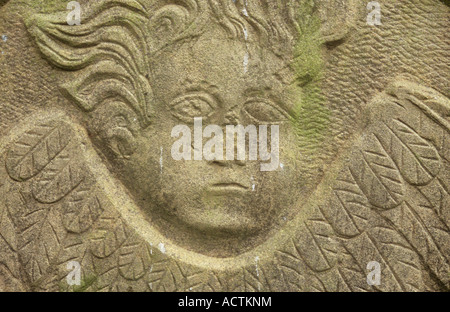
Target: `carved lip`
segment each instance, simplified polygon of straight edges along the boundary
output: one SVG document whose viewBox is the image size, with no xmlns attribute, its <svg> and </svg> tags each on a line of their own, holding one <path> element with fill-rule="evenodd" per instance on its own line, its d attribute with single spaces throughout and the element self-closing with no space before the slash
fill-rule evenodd
<svg viewBox="0 0 450 312">
<path fill-rule="evenodd" d="M 230 182 L 226 181 L 228 182 L 220 182 L 212 184 L 209 188 L 210 191 L 214 193 L 221 194 L 227 193 L 227 194 L 235 192 L 243 192 L 247 191 L 251 188 L 250 187 L 240 183 L 236 182 Z"/>
</svg>

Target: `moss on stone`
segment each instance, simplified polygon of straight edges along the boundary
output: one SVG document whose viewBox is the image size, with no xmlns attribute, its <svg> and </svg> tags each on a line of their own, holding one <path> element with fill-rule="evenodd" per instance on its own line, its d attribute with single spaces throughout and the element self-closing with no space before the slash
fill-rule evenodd
<svg viewBox="0 0 450 312">
<path fill-rule="evenodd" d="M 321 37 L 321 23 L 319 18 L 315 11 L 314 1 L 310 0 L 306 0 L 300 7 L 298 14 L 299 18 L 297 27 L 298 35 L 297 43 L 294 46 L 292 67 L 295 73 L 296 81 L 293 89 L 296 109 L 292 123 L 300 142 L 301 148 L 313 156 L 327 135 L 329 127 L 330 112 L 326 105 L 324 96 L 322 92 L 320 84 L 322 79 L 324 63 L 322 53 L 323 41 Z"/>
</svg>

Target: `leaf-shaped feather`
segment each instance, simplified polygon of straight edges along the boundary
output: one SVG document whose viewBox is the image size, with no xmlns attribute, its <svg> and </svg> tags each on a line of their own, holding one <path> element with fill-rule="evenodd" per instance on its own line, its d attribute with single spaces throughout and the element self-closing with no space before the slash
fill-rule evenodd
<svg viewBox="0 0 450 312">
<path fill-rule="evenodd" d="M 132 234 L 127 240 L 124 245 L 120 248 L 119 253 L 119 271 L 122 276 L 126 279 L 131 280 L 137 280 L 143 277 L 146 271 L 150 268 L 151 260 L 151 252 L 147 243 L 143 240 L 136 235 L 138 234 Z"/>
<path fill-rule="evenodd" d="M 299 259 L 295 256 L 295 252 L 289 252 L 284 250 L 282 251 L 277 251 L 276 255 L 279 269 L 287 289 L 298 292 L 302 291 L 306 291 L 307 283 L 307 276 L 306 274 L 307 270 L 304 262 Z"/>
<path fill-rule="evenodd" d="M 148 276 L 148 286 L 152 292 L 174 292 L 183 288 L 182 284 L 184 281 L 183 275 L 176 263 L 166 258 L 155 262 L 151 265 Z"/>
<path fill-rule="evenodd" d="M 125 225 L 121 218 L 115 218 L 108 222 L 110 220 L 101 220 L 103 218 L 102 216 L 99 223 L 106 221 L 104 226 L 101 226 L 97 229 L 95 229 L 91 236 L 90 247 L 92 253 L 95 257 L 100 258 L 104 258 L 108 257 L 118 250 L 118 248 L 122 245 L 126 238 L 126 232 Z"/>
<path fill-rule="evenodd" d="M 19 264 L 17 252 L 17 248 L 16 235 L 14 225 L 10 217 L 7 209 L 3 202 L 0 202 L 0 267 L 2 263 L 5 267 L 5 269 L 12 277 L 19 278 Z M 0 188 L 0 194 L 4 196 L 5 188 L 3 184 Z M 4 292 L 8 289 L 3 289 Z M 1 289 L 1 282 L 0 287 Z"/>
<path fill-rule="evenodd" d="M 449 288 L 450 284 L 450 267 L 448 262 L 442 252 L 440 245 L 443 242 L 436 242 L 426 225 L 409 202 L 405 201 L 396 209 L 382 212 L 382 215 L 394 225 L 396 230 L 401 234 L 421 257 L 428 267 L 438 279 L 440 279 L 445 287 Z"/>
<path fill-rule="evenodd" d="M 101 202 L 95 194 L 95 191 L 92 186 L 87 183 L 83 183 L 77 187 L 64 202 L 62 205 L 63 210 L 62 213 L 62 221 L 64 226 L 69 232 L 80 233 L 87 231 L 99 217 L 103 210 Z"/>
<path fill-rule="evenodd" d="M 288 289 L 298 291 L 326 291 L 325 287 L 317 277 L 317 271 L 315 271 L 305 262 L 305 254 L 298 248 L 299 246 L 295 240 L 290 240 L 284 247 L 283 249 L 276 252 L 277 262 L 281 276 L 286 284 Z M 330 268 L 328 264 L 324 262 L 323 256 L 319 255 L 316 250 L 319 246 L 315 245 L 312 250 L 316 254 L 315 258 L 320 259 L 319 264 L 314 267 L 324 270 Z M 314 256 L 309 258 L 309 263 L 314 260 Z M 308 248 L 308 246 L 303 246 L 303 248 Z"/>
<path fill-rule="evenodd" d="M 8 209 L 3 201 L 0 201 L 0 240 L 4 240 L 8 247 L 13 251 L 17 251 L 17 245 L 16 241 L 14 225 L 9 215 Z M 6 185 L 0 185 L 0 192 L 1 198 L 6 199 L 6 192 L 7 188 Z M 0 257 L 0 261 L 2 260 Z"/>
<path fill-rule="evenodd" d="M 273 283 L 274 279 L 269 278 L 266 269 L 270 266 L 261 266 L 259 261 L 255 261 L 254 265 L 250 265 L 250 266 L 243 269 L 243 275 L 245 290 L 245 292 L 261 292 L 272 291 L 271 287 L 271 283 Z"/>
<path fill-rule="evenodd" d="M 411 246 L 396 230 L 389 226 L 385 225 L 381 226 L 376 226 L 370 229 L 369 233 L 375 242 L 377 250 L 383 257 L 392 272 L 396 277 L 403 290 L 410 291 L 421 291 L 426 289 L 426 287 L 422 275 L 423 267 L 419 257 Z"/>
<path fill-rule="evenodd" d="M 78 162 L 74 151 L 68 151 L 61 154 L 52 161 L 33 182 L 32 187 L 34 197 L 40 202 L 50 204 L 58 201 L 73 191 L 83 183 L 86 179 L 86 170 L 84 165 Z"/>
<path fill-rule="evenodd" d="M 210 292 L 225 291 L 224 286 L 218 274 L 213 271 L 205 270 L 200 268 L 194 267 L 189 267 L 184 275 L 185 277 L 186 283 L 181 291 L 200 292 Z M 149 275 L 151 276 L 151 272 Z"/>
<path fill-rule="evenodd" d="M 398 206 L 402 202 L 404 193 L 404 186 L 400 174 L 391 159 L 382 148 L 380 143 L 371 136 L 368 142 L 365 142 L 363 149 L 357 157 L 356 162 L 350 165 L 350 170 L 352 174 L 357 182 L 359 187 L 372 205 L 379 208 L 388 209 Z"/>
<path fill-rule="evenodd" d="M 102 258 L 92 257 L 95 269 L 96 283 L 97 290 L 102 292 L 105 291 L 111 291 L 115 286 L 120 278 L 118 260 L 119 256 L 118 251 L 116 251 L 108 257 Z"/>
<path fill-rule="evenodd" d="M 72 134 L 69 127 L 66 126 L 64 122 L 50 122 L 41 124 L 26 132 L 16 141 L 13 144 L 7 153 L 6 164 L 7 171 L 11 178 L 17 181 L 25 181 L 35 176 L 66 148 L 70 141 Z"/>
<path fill-rule="evenodd" d="M 62 247 L 56 263 L 58 270 L 57 278 L 59 291 L 72 291 L 76 292 L 81 291 L 86 291 L 97 290 L 91 285 L 96 281 L 95 277 L 96 275 L 93 266 L 92 256 L 88 251 L 89 244 L 86 237 L 76 234 L 69 233 L 62 243 Z M 74 261 L 80 263 L 81 279 L 81 285 L 69 285 L 67 282 L 67 276 L 72 269 L 67 267 L 68 263 Z"/>
<path fill-rule="evenodd" d="M 426 228 L 428 233 L 433 240 L 436 244 L 442 254 L 447 260 L 450 264 L 450 245 L 445 242 L 450 242 L 450 230 L 448 226 L 444 220 L 439 216 L 438 212 L 428 198 L 421 193 L 416 192 L 412 193 L 411 199 L 408 200 L 411 210 L 415 216 L 418 221 Z"/>
<path fill-rule="evenodd" d="M 395 274 L 390 267 L 389 263 L 386 261 L 384 257 L 377 248 L 376 241 L 366 233 L 355 238 L 347 240 L 343 240 L 343 244 L 347 250 L 358 263 L 361 271 L 365 273 L 367 264 L 373 261 L 380 263 L 381 267 L 381 279 L 382 283 L 377 288 L 384 291 L 402 291 L 402 285 Z M 352 284 L 354 281 L 350 281 Z"/>
<path fill-rule="evenodd" d="M 313 212 L 309 219 L 299 226 L 299 233 L 294 237 L 295 242 L 294 245 L 297 253 L 303 260 L 307 266 L 316 272 L 321 272 L 329 269 L 334 265 L 335 261 L 336 251 L 333 239 L 334 233 L 329 223 L 324 218 L 323 214 L 319 209 L 315 208 Z"/>
<path fill-rule="evenodd" d="M 337 273 L 336 275 L 346 286 L 340 286 L 340 289 L 344 288 L 348 288 L 351 292 L 367 292 L 375 290 L 367 283 L 367 274 L 364 267 L 361 266 L 359 262 L 351 252 L 346 248 L 349 248 L 345 246 L 345 239 L 342 239 L 341 249 L 339 252 L 340 262 L 336 269 Z"/>
<path fill-rule="evenodd" d="M 326 221 L 330 224 L 337 235 L 349 238 L 359 235 L 368 226 L 370 211 L 370 205 L 364 193 L 362 192 L 350 170 L 347 168 L 340 172 L 337 181 L 337 185 L 334 189 L 333 195 L 327 204 L 320 207 Z"/>
<path fill-rule="evenodd" d="M 424 185 L 430 182 L 439 172 L 441 165 L 441 160 L 437 151 L 433 146 L 424 139 L 415 131 L 405 123 L 395 118 L 391 123 L 387 124 L 385 134 L 377 136 L 384 148 L 389 154 L 399 169 L 402 175 L 407 182 L 413 185 Z"/>
<path fill-rule="evenodd" d="M 450 188 L 449 189 L 450 181 L 450 168 L 445 169 L 447 170 L 442 170 L 437 178 L 432 180 L 430 183 L 422 187 L 417 187 L 422 196 L 426 199 L 427 203 L 420 205 L 426 208 L 431 212 L 447 227 L 447 232 L 450 227 L 450 192 L 449 194 Z"/>
<path fill-rule="evenodd" d="M 58 218 L 55 213 L 50 207 L 40 205 L 35 202 L 30 192 L 21 190 L 9 192 L 7 198 L 7 202 L 10 210 L 16 213 L 14 220 L 17 233 L 18 233 L 17 240 L 18 251 L 21 262 L 29 280 L 35 287 L 39 284 L 53 268 L 52 265 L 56 258 L 60 249 L 60 243 L 66 234 L 66 232 L 58 222 Z"/>
</svg>

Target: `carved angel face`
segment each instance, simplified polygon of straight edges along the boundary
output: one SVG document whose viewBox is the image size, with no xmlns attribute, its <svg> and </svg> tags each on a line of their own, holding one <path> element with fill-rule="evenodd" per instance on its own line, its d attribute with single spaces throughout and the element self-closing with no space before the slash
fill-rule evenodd
<svg viewBox="0 0 450 312">
<path fill-rule="evenodd" d="M 295 111 L 294 96 L 291 89 L 282 83 L 277 75 L 286 64 L 268 49 L 251 43 L 228 39 L 224 36 L 206 34 L 194 42 L 171 46 L 158 53 L 152 60 L 151 84 L 155 100 L 155 114 L 152 124 L 139 135 L 136 151 L 125 163 L 122 173 L 123 178 L 153 224 L 157 224 L 160 230 L 176 241 L 206 253 L 224 256 L 241 253 L 275 229 L 285 223 L 295 212 L 295 203 L 301 195 L 306 197 L 308 187 L 306 173 L 308 169 L 307 161 L 302 155 L 292 119 Z M 223 127 L 236 124 L 246 125 L 278 125 L 280 130 L 280 167 L 272 172 L 261 172 L 259 161 L 205 161 L 176 161 L 171 156 L 171 147 L 175 139 L 171 137 L 172 128 L 180 124 L 191 125 L 195 117 L 202 117 L 204 126 L 213 124 Z"/>
<path fill-rule="evenodd" d="M 301 203 L 311 193 L 315 181 L 319 180 L 321 132 L 326 126 L 319 98 L 311 95 L 319 93 L 314 88 L 304 92 L 308 85 L 299 83 L 298 77 L 315 76 L 312 60 L 320 58 L 320 43 L 311 36 L 318 31 L 313 18 L 302 20 L 313 24 L 300 26 L 289 12 L 289 6 L 283 7 L 271 24 L 261 23 L 251 24 L 252 14 L 267 17 L 256 4 L 246 12 L 231 3 L 210 11 L 205 7 L 222 5 L 207 1 L 198 1 L 199 6 L 167 5 L 150 14 L 132 1 L 111 6 L 98 4 L 99 8 L 85 11 L 93 14 L 78 28 L 71 28 L 60 22 L 65 16 L 35 16 L 28 24 L 42 51 L 57 67 L 76 72 L 76 76 L 70 76 L 62 86 L 67 95 L 90 117 L 87 127 L 94 137 L 98 148 L 110 160 L 112 170 L 125 185 L 141 209 L 148 222 L 177 244 L 203 254 L 224 257 L 240 254 L 255 246 L 297 214 Z M 172 128 L 181 124 L 190 124 L 197 117 L 202 117 L 204 126 L 217 125 L 224 129 L 228 125 L 279 125 L 279 168 L 271 172 L 261 172 L 260 161 L 175 161 L 170 152 L 175 139 L 171 137 Z M 95 13 L 114 9 L 122 14 L 120 19 L 109 20 L 106 15 Z M 308 27 L 312 29 L 302 34 L 288 34 Z M 299 36 L 302 43 L 296 44 L 294 38 Z"/>
</svg>

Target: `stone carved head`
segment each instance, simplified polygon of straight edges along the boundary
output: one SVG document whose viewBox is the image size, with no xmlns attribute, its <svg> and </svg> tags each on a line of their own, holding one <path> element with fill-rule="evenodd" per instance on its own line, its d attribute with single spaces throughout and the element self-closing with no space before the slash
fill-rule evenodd
<svg viewBox="0 0 450 312">
<path fill-rule="evenodd" d="M 325 42 L 339 41 L 348 33 L 351 1 L 329 1 L 295 0 L 288 1 L 244 0 L 223 1 L 213 0 L 105 0 L 89 2 L 83 9 L 82 22 L 80 26 L 69 26 L 66 21 L 67 12 L 33 15 L 26 22 L 41 51 L 53 65 L 67 72 L 61 86 L 63 92 L 80 109 L 80 119 L 113 173 L 124 185 L 142 210 L 143 217 L 163 234 L 185 248 L 210 256 L 225 257 L 241 254 L 263 241 L 301 210 L 301 204 L 310 194 L 319 180 L 324 160 L 321 153 L 327 132 L 330 113 L 320 89 L 322 54 Z M 169 152 L 174 141 L 170 132 L 175 125 L 191 123 L 195 117 L 202 117 L 204 125 L 213 124 L 223 127 L 232 124 L 252 125 L 275 124 L 280 126 L 280 168 L 272 172 L 261 172 L 258 162 L 236 161 L 175 161 Z"/>
</svg>

